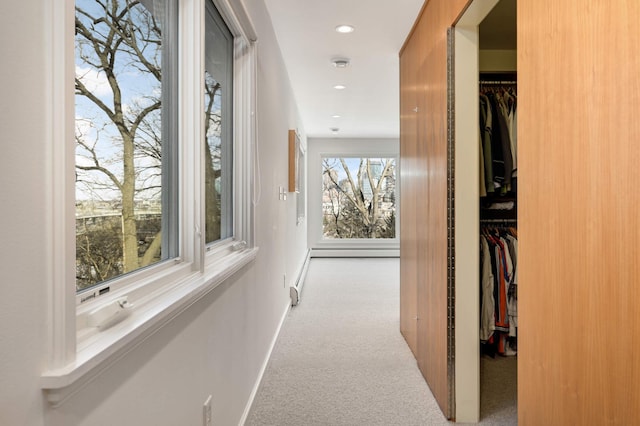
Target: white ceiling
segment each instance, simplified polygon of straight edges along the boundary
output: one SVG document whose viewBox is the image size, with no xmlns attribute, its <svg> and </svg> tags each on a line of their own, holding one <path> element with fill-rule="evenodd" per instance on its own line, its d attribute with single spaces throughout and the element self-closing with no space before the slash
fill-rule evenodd
<svg viewBox="0 0 640 426">
<path fill-rule="evenodd" d="M 353 138 L 373 137 L 382 138 L 397 138 L 399 134 L 399 52 L 425 0 L 287 0 L 264 0 L 271 17 L 289 75 L 305 131 L 308 137 L 330 137 Z M 337 57 L 350 58 L 351 64 L 345 69 L 336 69 L 330 60 Z M 355 26 L 355 32 L 348 34 L 339 34 L 334 29 L 342 23 Z M 341 91 L 332 88 L 337 84 L 344 84 L 347 88 Z M 336 134 L 331 129 L 335 127 L 340 129 Z M 331 118 L 336 113 L 342 118 Z"/>
</svg>

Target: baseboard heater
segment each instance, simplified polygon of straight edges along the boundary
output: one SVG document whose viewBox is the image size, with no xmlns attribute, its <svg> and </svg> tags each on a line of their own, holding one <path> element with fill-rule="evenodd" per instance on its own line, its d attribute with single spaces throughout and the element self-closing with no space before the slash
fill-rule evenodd
<svg viewBox="0 0 640 426">
<path fill-rule="evenodd" d="M 306 257 L 299 274 L 296 280 L 295 285 L 290 287 L 290 291 L 291 305 L 295 306 L 299 304 L 301 300 L 301 296 L 302 288 L 304 284 L 306 277 L 307 272 L 310 259 L 310 250 L 307 250 Z"/>
</svg>

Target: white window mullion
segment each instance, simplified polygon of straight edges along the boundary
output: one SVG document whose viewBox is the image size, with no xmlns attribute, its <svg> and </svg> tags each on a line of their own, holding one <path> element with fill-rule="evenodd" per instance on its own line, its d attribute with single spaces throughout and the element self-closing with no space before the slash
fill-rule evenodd
<svg viewBox="0 0 640 426">
<path fill-rule="evenodd" d="M 254 198 L 256 189 L 254 186 L 254 166 L 258 160 L 257 155 L 258 151 L 257 130 L 257 96 L 257 43 L 253 41 L 246 47 L 247 52 L 243 69 L 244 74 L 243 78 L 244 88 L 243 96 L 244 116 L 248 120 L 243 124 L 246 132 L 247 141 L 244 145 L 246 148 L 246 153 L 243 157 L 246 195 L 244 198 L 243 219 L 243 228 L 246 234 L 243 238 L 247 241 L 249 247 L 255 247 L 255 241 Z"/>
<path fill-rule="evenodd" d="M 204 234 L 205 230 L 204 211 L 204 199 L 205 195 L 203 182 L 204 118 L 203 114 L 204 96 L 204 38 L 205 0 L 180 0 L 180 7 L 180 106 L 180 138 L 181 214 L 181 246 L 184 260 L 193 262 L 193 269 L 202 271 L 204 267 Z"/>
<path fill-rule="evenodd" d="M 234 172 L 235 176 L 235 186 L 241 194 L 252 195 L 252 154 L 254 130 L 252 124 L 253 105 L 252 100 L 251 68 L 252 64 L 251 51 L 254 47 L 248 46 L 243 39 L 236 39 L 235 54 L 236 58 L 234 79 L 235 83 L 235 98 L 239 100 L 235 105 L 235 115 L 234 132 L 239 143 L 234 144 L 236 151 Z M 234 198 L 234 206 L 236 234 L 237 240 L 246 242 L 249 247 L 253 246 L 251 227 L 251 220 L 252 210 L 251 197 L 243 196 Z"/>
</svg>

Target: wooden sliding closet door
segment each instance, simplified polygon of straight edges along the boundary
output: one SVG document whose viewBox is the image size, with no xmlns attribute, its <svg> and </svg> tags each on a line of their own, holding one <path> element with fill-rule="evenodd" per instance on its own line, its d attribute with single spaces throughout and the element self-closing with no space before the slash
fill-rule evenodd
<svg viewBox="0 0 640 426">
<path fill-rule="evenodd" d="M 402 219 L 401 252 L 401 328 L 418 361 L 419 367 L 444 414 L 449 418 L 453 417 L 453 366 L 449 364 L 448 340 L 450 336 L 448 327 L 447 244 L 447 158 L 447 31 L 466 4 L 468 0 L 428 0 L 401 54 L 401 105 L 402 125 L 400 138 L 402 173 L 401 209 Z"/>
<path fill-rule="evenodd" d="M 640 2 L 636 0 L 518 0 L 518 60 L 519 242 L 519 295 L 518 408 L 520 425 L 631 425 L 640 422 L 640 56 Z"/>
<path fill-rule="evenodd" d="M 416 230 L 418 226 L 416 202 L 417 182 L 413 177 L 419 172 L 417 160 L 417 116 L 416 112 L 418 91 L 418 52 L 417 31 L 410 42 L 408 42 L 400 59 L 400 109 L 400 140 L 401 176 L 400 243 L 401 256 L 400 261 L 400 330 L 413 353 L 417 358 L 417 275 L 418 262 L 417 253 L 418 248 Z"/>
</svg>

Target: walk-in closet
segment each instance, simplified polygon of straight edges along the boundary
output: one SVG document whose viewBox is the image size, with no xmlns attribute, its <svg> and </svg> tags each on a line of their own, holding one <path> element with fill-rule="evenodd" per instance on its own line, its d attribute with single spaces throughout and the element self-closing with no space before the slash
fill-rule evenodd
<svg viewBox="0 0 640 426">
<path fill-rule="evenodd" d="M 479 275 L 480 327 L 479 331 L 480 349 L 480 419 L 491 418 L 501 412 L 508 412 L 515 424 L 517 420 L 517 348 L 518 334 L 517 295 L 518 271 L 517 266 L 518 244 L 517 221 L 518 197 L 517 103 L 516 24 L 516 0 L 500 0 L 479 25 L 479 86 L 478 90 L 479 124 L 479 188 L 480 266 Z"/>
<path fill-rule="evenodd" d="M 637 195 L 639 124 L 633 117 L 639 101 L 637 47 L 640 34 L 637 30 L 640 3 L 628 0 L 613 4 L 594 1 L 517 0 L 517 51 L 479 48 L 485 35 L 479 28 L 493 10 L 509 0 L 428 0 L 401 53 L 401 146 L 403 202 L 401 206 L 401 330 L 417 358 L 419 367 L 446 417 L 462 423 L 493 422 L 488 412 L 503 411 L 485 404 L 485 396 L 498 389 L 517 402 L 517 424 L 636 424 L 640 407 L 638 358 L 626 355 L 634 351 L 639 329 L 637 276 L 639 268 L 637 243 L 639 199 Z M 496 193 L 494 165 L 506 166 L 501 140 L 502 165 L 491 158 L 491 176 L 481 171 L 480 138 L 480 91 L 501 91 L 515 102 L 517 121 L 510 177 L 502 170 L 496 171 L 502 180 L 497 201 L 489 198 L 487 182 Z M 481 336 L 481 237 L 484 227 L 495 242 L 493 255 L 503 266 L 486 270 L 498 276 L 498 294 L 484 304 L 490 336 Z M 504 363 L 517 364 L 517 393 L 488 370 L 489 365 L 505 373 Z M 508 261 L 496 247 L 513 245 L 512 237 L 519 243 L 515 260 Z M 501 324 L 496 324 L 496 300 L 502 296 L 505 308 L 497 311 Z M 483 72 L 502 73 L 517 71 L 513 76 L 485 76 Z M 509 310 L 509 290 L 518 306 Z M 513 67 L 497 68 L 512 58 Z M 501 190 L 508 178 L 512 187 Z"/>
<path fill-rule="evenodd" d="M 493 421 L 508 424 L 517 422 L 517 367 L 518 333 L 517 312 L 518 176 L 517 121 L 518 77 L 516 59 L 516 0 L 474 0 L 470 2 L 428 2 L 421 17 L 439 16 L 443 19 L 436 24 L 427 20 L 419 20 L 401 53 L 401 154 L 404 172 L 403 192 L 415 194 L 416 209 L 410 202 L 402 209 L 401 268 L 401 330 L 416 357 L 419 366 L 446 417 L 461 422 Z M 446 115 L 437 117 L 441 131 L 434 127 L 434 116 L 429 111 L 444 111 Z M 420 179 L 429 170 L 429 185 L 422 185 Z M 446 44 L 439 36 L 447 33 Z M 426 222 L 430 227 L 418 226 Z"/>
<path fill-rule="evenodd" d="M 481 420 L 517 422 L 517 378 L 518 324 L 517 306 L 518 200 L 518 88 L 516 28 L 516 0 L 474 0 L 455 26 L 455 37 L 450 43 L 450 56 L 455 65 L 450 79 L 455 107 L 452 119 L 456 126 L 450 141 L 454 147 L 455 207 L 455 240 L 456 396 L 456 410 L 458 419 L 469 421 Z"/>
</svg>

